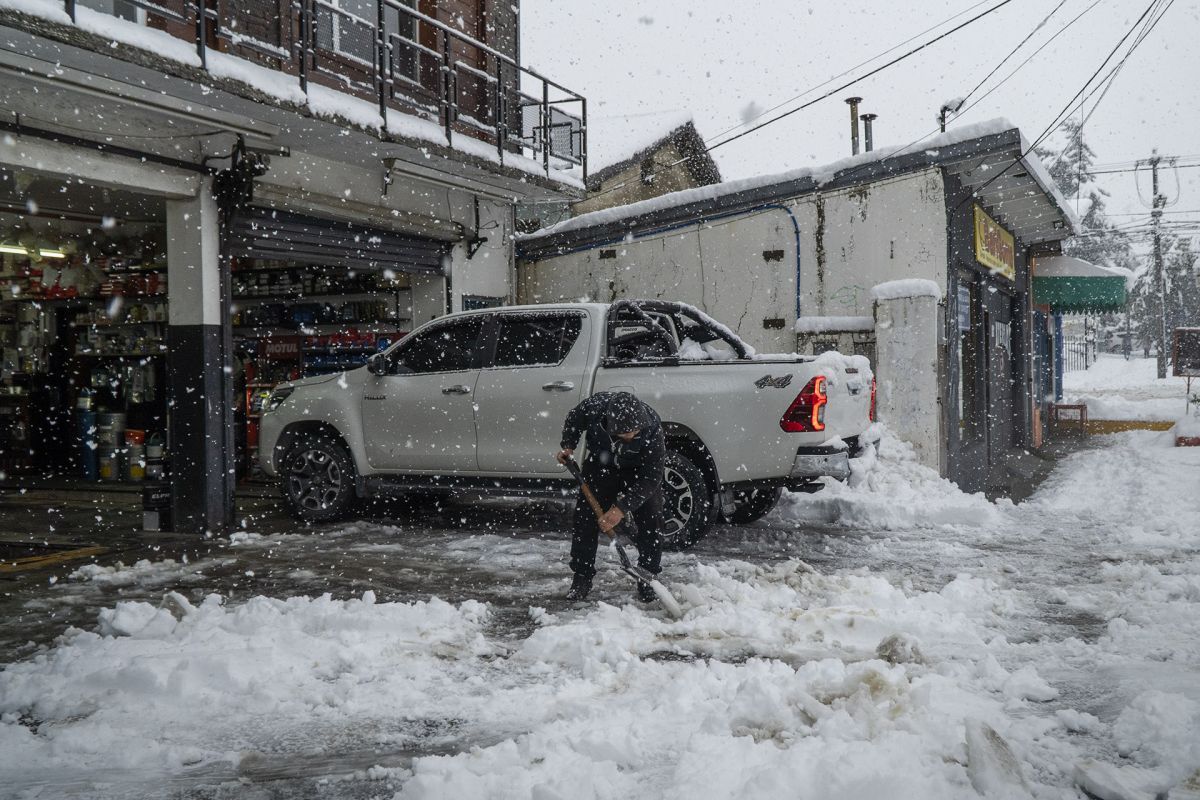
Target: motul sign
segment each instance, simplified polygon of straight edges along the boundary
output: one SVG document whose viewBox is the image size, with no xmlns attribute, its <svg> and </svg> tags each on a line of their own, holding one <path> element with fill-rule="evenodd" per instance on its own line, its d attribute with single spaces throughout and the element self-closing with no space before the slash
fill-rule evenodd
<svg viewBox="0 0 1200 800">
<path fill-rule="evenodd" d="M 300 336 L 281 336 L 264 338 L 259 342 L 258 353 L 259 357 L 265 360 L 282 361 L 295 361 L 300 359 Z"/>
</svg>

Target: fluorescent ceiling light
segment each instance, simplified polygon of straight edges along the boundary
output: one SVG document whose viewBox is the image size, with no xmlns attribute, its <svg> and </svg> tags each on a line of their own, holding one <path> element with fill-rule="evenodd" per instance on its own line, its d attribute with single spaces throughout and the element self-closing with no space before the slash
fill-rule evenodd
<svg viewBox="0 0 1200 800">
<path fill-rule="evenodd" d="M 30 254 L 30 251 L 23 247 L 16 245 L 0 245 L 0 253 L 7 253 L 25 256 Z M 65 258 L 66 254 L 60 250 L 40 249 L 38 251 L 42 258 L 47 258 L 58 259 Z"/>
</svg>

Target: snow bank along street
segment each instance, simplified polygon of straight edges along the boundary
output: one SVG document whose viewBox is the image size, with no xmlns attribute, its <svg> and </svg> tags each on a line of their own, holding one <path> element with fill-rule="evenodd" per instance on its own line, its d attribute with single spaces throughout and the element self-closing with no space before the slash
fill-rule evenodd
<svg viewBox="0 0 1200 800">
<path fill-rule="evenodd" d="M 1134 432 L 1107 437 L 1063 460 L 1045 487 L 1021 506 L 965 495 L 915 462 L 908 447 L 886 433 L 848 484 L 789 499 L 762 526 L 720 528 L 692 552 L 667 556 L 665 576 L 686 612 L 679 622 L 631 601 L 628 582 L 615 571 L 601 571 L 596 604 L 564 604 L 566 539 L 545 519 L 539 532 L 488 524 L 437 532 L 364 523 L 333 527 L 316 536 L 237 536 L 221 555 L 197 563 L 145 562 L 121 568 L 83 567 L 46 591 L 43 603 L 106 603 L 91 623 L 0 672 L 0 793 L 10 797 L 199 796 L 224 781 L 246 780 L 248 793 L 276 778 L 284 796 L 443 797 L 965 797 L 980 789 L 1004 796 L 1079 797 L 1077 781 L 1138 792 L 1111 796 L 1146 797 L 1192 780 L 1200 761 L 1200 501 L 1195 491 L 1200 450 L 1171 447 L 1166 433 Z M 273 589 L 270 596 L 210 594 L 211 576 L 235 569 Z M 330 596 L 316 587 L 354 560 L 372 564 Z"/>
</svg>

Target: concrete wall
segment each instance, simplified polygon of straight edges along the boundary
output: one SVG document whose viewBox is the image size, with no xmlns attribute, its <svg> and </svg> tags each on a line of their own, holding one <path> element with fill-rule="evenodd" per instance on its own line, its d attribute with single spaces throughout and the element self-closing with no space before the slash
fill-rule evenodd
<svg viewBox="0 0 1200 800">
<path fill-rule="evenodd" d="M 945 199 L 940 170 L 930 170 L 869 186 L 800 198 L 739 216 L 518 265 L 520 302 L 551 302 L 582 299 L 606 301 L 619 297 L 654 297 L 692 302 L 732 327 L 759 350 L 791 352 L 797 346 L 792 328 L 797 318 L 796 275 L 800 275 L 799 303 L 803 316 L 872 316 L 873 308 L 869 293 L 873 285 L 901 278 L 927 278 L 945 288 L 947 241 Z"/>
<path fill-rule="evenodd" d="M 941 472 L 944 467 L 944 449 L 941 442 L 941 404 L 935 401 L 940 395 L 941 382 L 938 360 L 938 345 L 942 324 L 938 299 L 928 296 L 880 300 L 875 306 L 876 342 L 877 417 L 900 438 L 912 444 L 921 463 Z"/>
</svg>

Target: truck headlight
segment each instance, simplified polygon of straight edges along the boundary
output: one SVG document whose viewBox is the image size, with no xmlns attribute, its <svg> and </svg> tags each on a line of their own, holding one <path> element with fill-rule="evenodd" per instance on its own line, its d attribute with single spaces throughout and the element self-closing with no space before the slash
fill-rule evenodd
<svg viewBox="0 0 1200 800">
<path fill-rule="evenodd" d="M 263 412 L 266 413 L 274 411 L 293 393 L 295 387 L 287 386 L 283 386 L 273 390 L 263 407 Z"/>
</svg>

